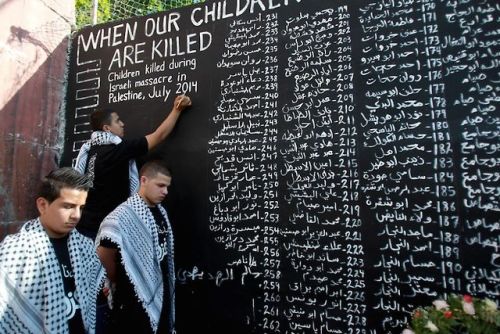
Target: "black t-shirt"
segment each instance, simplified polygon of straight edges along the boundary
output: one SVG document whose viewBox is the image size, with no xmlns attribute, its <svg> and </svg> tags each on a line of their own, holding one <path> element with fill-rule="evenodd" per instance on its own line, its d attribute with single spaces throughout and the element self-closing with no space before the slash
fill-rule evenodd
<svg viewBox="0 0 500 334">
<path fill-rule="evenodd" d="M 167 277 L 164 275 L 168 275 L 168 263 L 167 259 L 168 253 L 167 255 L 168 249 L 168 229 L 160 210 L 157 206 L 149 207 L 149 208 L 155 220 L 158 234 L 158 238 L 159 244 L 162 250 L 162 253 L 160 259 L 160 264 L 164 277 Z"/>
<path fill-rule="evenodd" d="M 85 206 L 79 223 L 76 228 L 87 236 L 89 231 L 96 235 L 101 222 L 105 217 L 108 214 L 128 198 L 130 194 L 129 181 L 129 161 L 146 154 L 148 150 L 148 144 L 145 137 L 131 140 L 123 140 L 120 144 L 116 145 L 112 144 L 108 145 L 92 146 L 89 151 L 86 169 L 86 173 L 93 175 L 93 186 L 89 191 Z"/>
<path fill-rule="evenodd" d="M 134 333 L 152 333 L 148 316 L 138 299 L 133 286 L 128 277 L 122 262 L 121 252 L 118 252 L 116 263 L 116 274 L 117 278 L 115 294 L 113 296 L 114 308 L 113 312 L 116 333 L 120 333 L 126 330 L 130 331 L 132 328 Z M 159 243 L 163 251 L 160 261 L 160 265 L 162 273 L 164 289 L 162 310 L 161 312 L 160 321 L 157 332 L 159 333 L 163 332 L 168 333 L 166 329 L 170 327 L 168 323 L 170 310 L 170 303 L 171 293 L 169 287 L 168 272 L 168 242 L 167 227 L 162 215 L 158 207 L 151 207 L 150 209 L 154 217 L 157 227 Z M 106 239 L 102 239 L 99 245 L 103 247 L 117 249 L 117 245 L 111 241 Z"/>
<path fill-rule="evenodd" d="M 65 306 L 66 304 L 65 316 L 68 322 L 69 329 L 69 333 L 74 334 L 84 334 L 85 330 L 78 301 L 75 297 L 76 288 L 74 274 L 70 259 L 68 247 L 68 236 L 61 238 L 49 238 L 52 244 L 57 258 L 58 259 L 64 286 L 65 294 Z"/>
</svg>

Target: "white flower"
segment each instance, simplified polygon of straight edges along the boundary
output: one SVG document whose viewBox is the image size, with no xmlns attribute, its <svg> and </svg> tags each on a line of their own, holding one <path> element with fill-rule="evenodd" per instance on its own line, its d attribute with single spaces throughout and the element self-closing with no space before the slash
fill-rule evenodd
<svg viewBox="0 0 500 334">
<path fill-rule="evenodd" d="M 446 301 L 442 300 L 437 300 L 433 301 L 433 304 L 437 310 L 449 309 L 449 306 Z"/>
<path fill-rule="evenodd" d="M 439 332 L 439 331 L 438 327 L 433 323 L 434 322 L 428 321 L 425 326 L 425 328 L 427 328 L 432 332 Z"/>
<path fill-rule="evenodd" d="M 463 311 L 467 314 L 471 315 L 475 315 L 475 309 L 473 303 L 468 303 L 464 301 L 462 301 Z"/>
<path fill-rule="evenodd" d="M 400 334 L 415 334 L 415 332 L 410 329 L 404 329 L 402 333 Z"/>
<path fill-rule="evenodd" d="M 498 306 L 495 301 L 491 300 L 492 299 L 485 298 L 484 301 L 485 305 L 487 310 L 491 312 L 492 311 L 496 311 L 498 307 Z"/>
</svg>

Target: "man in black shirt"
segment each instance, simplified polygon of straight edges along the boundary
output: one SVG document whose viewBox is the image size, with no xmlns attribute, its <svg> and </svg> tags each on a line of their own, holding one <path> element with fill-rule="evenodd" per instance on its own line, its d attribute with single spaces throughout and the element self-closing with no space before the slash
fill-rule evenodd
<svg viewBox="0 0 500 334">
<path fill-rule="evenodd" d="M 74 334 L 95 332 L 96 305 L 97 292 L 104 279 L 104 271 L 97 256 L 93 243 L 74 229 L 80 218 L 90 184 L 88 178 L 71 168 L 66 167 L 51 172 L 42 182 L 42 186 L 36 203 L 40 216 L 36 219 L 29 221 L 22 226 L 20 232 L 7 236 L 0 246 L 0 333 L 67 333 Z"/>
<path fill-rule="evenodd" d="M 113 325 L 115 333 L 173 333 L 175 318 L 175 281 L 173 251 L 173 235 L 166 211 L 160 204 L 166 197 L 171 180 L 170 171 L 159 161 L 149 161 L 140 170 L 140 187 L 138 192 L 111 212 L 104 220 L 99 230 L 96 240 L 98 255 L 115 287 L 113 293 Z"/>
<path fill-rule="evenodd" d="M 117 113 L 109 109 L 99 110 L 91 114 L 91 126 L 93 131 L 90 141 L 83 145 L 77 159 L 75 168 L 90 175 L 93 183 L 80 222 L 77 227 L 78 231 L 94 240 L 101 222 L 107 214 L 137 191 L 139 183 L 135 159 L 146 154 L 150 150 L 155 147 L 170 134 L 183 110 L 191 105 L 191 101 L 189 97 L 182 95 L 176 97 L 172 110 L 156 130 L 144 137 L 128 140 L 122 140 L 124 133 L 124 124 Z"/>
</svg>

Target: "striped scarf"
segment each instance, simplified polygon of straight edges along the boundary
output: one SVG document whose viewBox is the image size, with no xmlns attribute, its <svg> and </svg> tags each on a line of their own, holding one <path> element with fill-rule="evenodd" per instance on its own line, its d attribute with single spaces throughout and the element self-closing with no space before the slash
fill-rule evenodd
<svg viewBox="0 0 500 334">
<path fill-rule="evenodd" d="M 31 333 L 35 334 L 44 333 L 69 333 L 66 315 L 65 294 L 63 281 L 58 260 L 52 245 L 39 219 L 34 219 L 24 224 L 19 233 L 7 236 L 0 245 L 0 333 Z M 97 294 L 104 279 L 104 271 L 99 261 L 91 240 L 74 230 L 70 234 L 68 241 L 68 247 L 74 274 L 76 290 L 75 296 L 81 310 L 84 326 L 87 333 L 95 333 L 96 307 Z"/>
<path fill-rule="evenodd" d="M 122 142 L 121 138 L 112 133 L 103 131 L 94 131 L 91 135 L 91 139 L 82 145 L 76 160 L 74 168 L 81 173 L 87 173 L 93 181 L 95 156 L 91 157 L 87 166 L 88 155 L 92 146 L 108 145 L 112 144 L 116 145 Z M 137 166 L 135 160 L 131 159 L 129 162 L 129 194 L 131 195 L 137 192 L 139 187 L 139 178 Z"/>
<path fill-rule="evenodd" d="M 96 238 L 96 245 L 100 245 L 100 240 L 107 239 L 117 244 L 120 250 L 124 267 L 138 297 L 148 315 L 152 327 L 156 332 L 162 308 L 163 296 L 163 279 L 159 260 L 163 252 L 159 243 L 158 233 L 155 220 L 150 210 L 139 195 L 135 194 L 119 206 L 103 220 Z M 175 319 L 175 292 L 174 251 L 173 247 L 174 243 L 172 230 L 165 210 L 162 206 L 158 205 L 167 226 L 167 238 L 168 244 L 167 255 L 168 275 L 170 295 L 170 306 L 169 323 L 173 326 Z"/>
</svg>

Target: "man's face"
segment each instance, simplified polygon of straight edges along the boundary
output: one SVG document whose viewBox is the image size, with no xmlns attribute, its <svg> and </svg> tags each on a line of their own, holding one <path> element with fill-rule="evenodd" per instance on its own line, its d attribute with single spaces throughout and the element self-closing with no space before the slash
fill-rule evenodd
<svg viewBox="0 0 500 334">
<path fill-rule="evenodd" d="M 87 196 L 87 191 L 68 188 L 62 188 L 60 192 L 60 196 L 51 203 L 46 199 L 42 197 L 37 198 L 36 202 L 40 215 L 40 220 L 48 236 L 52 238 L 62 238 L 75 228 L 81 216 L 81 212 L 85 203 Z"/>
<path fill-rule="evenodd" d="M 141 188 L 138 192 L 142 195 L 140 196 L 146 201 L 146 205 L 153 206 L 162 202 L 165 198 L 168 193 L 168 188 L 171 183 L 171 177 L 165 175 L 161 173 L 157 173 L 154 177 L 141 176 Z"/>
<path fill-rule="evenodd" d="M 120 137 L 124 137 L 124 124 L 121 120 L 116 112 L 112 112 L 114 113 L 111 113 L 111 120 L 109 125 L 104 125 L 103 129 L 112 133 Z"/>
</svg>

